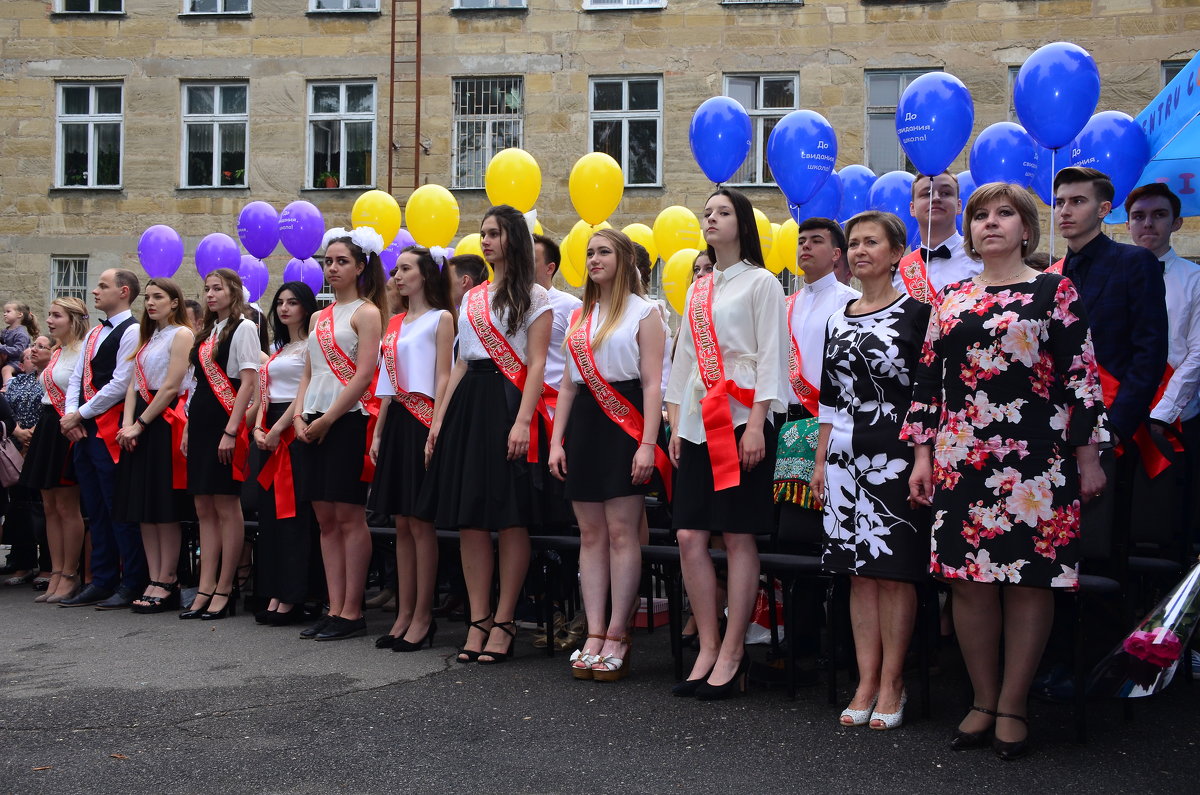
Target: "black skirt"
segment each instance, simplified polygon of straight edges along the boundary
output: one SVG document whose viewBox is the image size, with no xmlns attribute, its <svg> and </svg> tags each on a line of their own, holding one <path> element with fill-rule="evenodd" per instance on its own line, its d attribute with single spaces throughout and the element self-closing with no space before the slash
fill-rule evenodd
<svg viewBox="0 0 1200 795">
<path fill-rule="evenodd" d="M 776 430 L 770 422 L 764 422 L 766 453 L 763 460 L 749 472 L 741 470 L 739 486 L 714 492 L 712 471 L 707 444 L 695 444 L 683 439 L 674 490 L 673 511 L 673 528 L 725 533 L 769 534 L 774 532 L 776 523 L 773 493 L 773 483 L 776 455 Z M 735 428 L 735 439 L 740 442 L 745 426 Z"/>
<path fill-rule="evenodd" d="M 212 391 L 206 376 L 201 372 L 197 379 L 197 386 L 189 408 L 187 459 L 188 481 L 188 492 L 193 495 L 225 495 L 242 496 L 243 483 L 235 479 L 232 464 L 223 464 L 218 457 L 218 448 L 230 417 Z"/>
<path fill-rule="evenodd" d="M 71 451 L 72 443 L 60 432 L 60 417 L 52 405 L 43 405 L 23 463 L 19 484 L 32 489 L 50 489 L 75 485 L 73 457 Z"/>
<path fill-rule="evenodd" d="M 568 500 L 582 502 L 598 502 L 621 497 L 646 494 L 663 486 L 656 470 L 649 483 L 634 485 L 631 478 L 632 460 L 642 440 L 635 439 L 608 417 L 586 385 L 580 385 L 573 401 L 564 439 L 567 467 L 565 495 Z M 611 387 L 641 412 L 644 399 L 640 380 L 610 382 Z"/>
<path fill-rule="evenodd" d="M 119 521 L 135 523 L 170 523 L 188 520 L 194 517 L 194 503 L 187 491 L 173 489 L 173 444 L 170 424 L 160 415 L 149 424 L 138 437 L 136 447 L 131 451 L 123 449 L 115 469 L 115 486 L 112 510 L 113 517 Z M 134 417 L 139 416 L 149 405 L 137 394 Z"/>
<path fill-rule="evenodd" d="M 545 466 L 548 438 L 539 418 L 539 464 L 507 460 L 507 440 L 518 412 L 521 394 L 490 360 L 468 361 L 468 368 L 448 404 L 440 433 L 421 492 L 416 515 L 440 528 L 451 529 L 473 528 L 497 531 L 509 527 L 528 527 L 542 524 L 545 481 L 549 476 Z"/>
<path fill-rule="evenodd" d="M 388 409 L 381 435 L 375 474 L 367 504 L 368 511 L 393 516 L 415 516 L 422 485 L 426 476 L 424 452 L 429 430 L 402 403 L 393 400 Z"/>
<path fill-rule="evenodd" d="M 266 598 L 276 598 L 288 604 L 301 604 L 307 599 L 312 561 L 319 560 L 319 552 L 314 553 L 316 542 L 314 530 L 316 524 L 310 503 L 300 500 L 298 490 L 302 475 L 305 443 L 294 440 L 285 451 L 292 463 L 293 483 L 297 493 L 295 517 L 283 519 L 276 518 L 276 498 L 274 488 L 264 489 L 255 481 L 255 486 L 258 490 L 258 535 L 255 547 L 255 573 L 256 593 Z M 288 408 L 289 403 L 270 403 L 268 407 L 265 427 L 271 428 Z M 253 449 L 262 465 L 268 460 L 268 453 Z"/>
<path fill-rule="evenodd" d="M 351 410 L 334 422 L 321 442 L 302 445 L 295 463 L 303 473 L 297 484 L 297 499 L 309 502 L 337 502 L 358 505 L 366 505 L 369 483 L 362 480 L 364 457 L 368 449 L 366 442 L 368 417 L 357 410 Z M 324 415 L 317 413 L 304 416 L 309 423 Z"/>
</svg>

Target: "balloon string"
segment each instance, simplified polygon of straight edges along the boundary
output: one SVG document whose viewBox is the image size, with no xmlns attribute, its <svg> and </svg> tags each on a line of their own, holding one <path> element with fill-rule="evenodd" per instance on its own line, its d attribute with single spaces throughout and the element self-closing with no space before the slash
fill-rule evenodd
<svg viewBox="0 0 1200 795">
<path fill-rule="evenodd" d="M 1050 264 L 1054 264 L 1055 223 L 1054 219 L 1055 209 L 1055 200 L 1053 184 L 1056 177 L 1055 162 L 1056 149 L 1051 149 L 1051 164 L 1052 186 L 1050 225 L 1049 248 L 1049 256 Z"/>
</svg>

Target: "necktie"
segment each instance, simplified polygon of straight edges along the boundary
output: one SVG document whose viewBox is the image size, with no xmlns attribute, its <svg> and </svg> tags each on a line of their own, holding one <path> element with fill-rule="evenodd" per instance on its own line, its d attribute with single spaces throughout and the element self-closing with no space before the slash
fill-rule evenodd
<svg viewBox="0 0 1200 795">
<path fill-rule="evenodd" d="M 922 257 L 925 262 L 938 258 L 947 259 L 951 259 L 951 253 L 947 245 L 942 245 L 935 249 L 922 248 L 921 253 Z"/>
</svg>

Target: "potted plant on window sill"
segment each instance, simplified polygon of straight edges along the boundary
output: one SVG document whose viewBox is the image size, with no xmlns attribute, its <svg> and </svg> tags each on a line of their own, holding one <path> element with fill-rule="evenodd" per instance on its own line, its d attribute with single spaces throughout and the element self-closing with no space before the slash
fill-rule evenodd
<svg viewBox="0 0 1200 795">
<path fill-rule="evenodd" d="M 339 181 L 337 175 L 332 172 L 327 171 L 319 174 L 317 179 L 317 183 L 319 187 L 327 189 L 338 188 L 339 186 Z"/>
</svg>

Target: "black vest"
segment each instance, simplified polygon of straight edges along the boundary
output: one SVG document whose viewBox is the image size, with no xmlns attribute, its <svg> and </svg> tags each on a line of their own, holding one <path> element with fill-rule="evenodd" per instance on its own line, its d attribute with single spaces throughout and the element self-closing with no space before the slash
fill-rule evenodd
<svg viewBox="0 0 1200 795">
<path fill-rule="evenodd" d="M 91 361 L 91 368 L 92 384 L 95 390 L 99 390 L 111 381 L 116 367 L 118 350 L 125 330 L 136 322 L 132 315 L 114 328 L 97 347 Z M 79 403 L 82 404 L 87 401 L 84 395 L 85 385 L 81 382 L 79 398 Z"/>
</svg>

